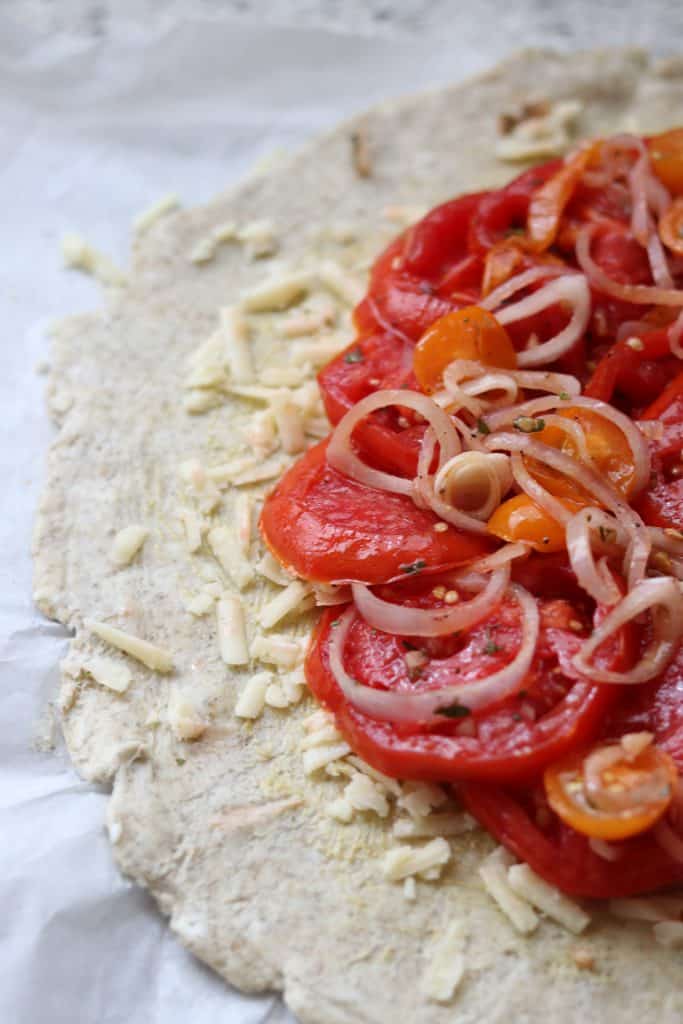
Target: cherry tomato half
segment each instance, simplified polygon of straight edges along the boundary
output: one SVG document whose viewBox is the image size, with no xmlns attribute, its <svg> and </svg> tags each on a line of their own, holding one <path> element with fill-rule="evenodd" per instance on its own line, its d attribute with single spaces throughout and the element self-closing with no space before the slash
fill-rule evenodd
<svg viewBox="0 0 683 1024">
<path fill-rule="evenodd" d="M 502 503 L 489 520 L 487 525 L 489 532 L 502 539 L 511 542 L 522 542 L 528 544 L 536 551 L 548 553 L 564 550 L 566 544 L 564 527 L 529 497 L 525 494 L 519 494 Z M 578 511 L 584 503 L 565 498 L 561 503 L 572 512 Z"/>
<path fill-rule="evenodd" d="M 652 137 L 648 143 L 654 172 L 667 188 L 675 195 L 683 195 L 683 128 L 678 128 Z"/>
<path fill-rule="evenodd" d="M 659 221 L 659 233 L 662 241 L 672 252 L 683 255 L 683 198 L 677 198 L 672 204 Z"/>
<path fill-rule="evenodd" d="M 516 367 L 516 355 L 508 334 L 493 314 L 477 306 L 468 306 L 440 318 L 422 336 L 415 349 L 413 360 L 413 369 L 419 383 L 425 392 L 432 392 L 438 387 L 445 369 L 454 359 L 474 360 L 488 365 L 511 369 Z"/>
</svg>

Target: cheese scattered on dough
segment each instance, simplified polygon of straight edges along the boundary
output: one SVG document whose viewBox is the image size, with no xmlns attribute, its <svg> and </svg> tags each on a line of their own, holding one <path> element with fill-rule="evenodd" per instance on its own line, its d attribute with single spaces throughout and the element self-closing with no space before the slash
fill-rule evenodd
<svg viewBox="0 0 683 1024">
<path fill-rule="evenodd" d="M 208 390 L 193 390 L 188 391 L 183 397 L 183 405 L 184 411 L 191 415 L 199 415 L 205 413 L 222 405 L 224 400 L 222 395 L 216 391 Z"/>
<path fill-rule="evenodd" d="M 313 417 L 308 419 L 305 425 L 305 433 L 307 437 L 311 437 L 317 440 L 325 438 L 330 432 L 332 428 L 326 417 Z"/>
<path fill-rule="evenodd" d="M 120 841 L 123 829 L 121 823 L 118 821 L 110 821 L 107 825 L 107 829 L 110 841 L 114 845 Z"/>
<path fill-rule="evenodd" d="M 93 276 L 103 284 L 120 286 L 126 283 L 127 277 L 109 258 L 86 242 L 83 237 L 75 233 L 68 233 L 63 236 L 61 244 L 63 259 L 65 267 L 80 270 Z"/>
<path fill-rule="evenodd" d="M 266 692 L 272 680 L 272 675 L 268 672 L 258 672 L 251 677 L 242 690 L 235 706 L 235 715 L 240 718 L 255 719 L 259 717 L 264 709 Z"/>
<path fill-rule="evenodd" d="M 237 384 L 248 384 L 254 380 L 254 371 L 249 343 L 249 327 L 243 312 L 238 306 L 224 308 L 220 310 L 220 318 L 221 330 L 225 339 L 227 360 L 233 382 Z"/>
<path fill-rule="evenodd" d="M 99 684 L 118 693 L 122 693 L 127 690 L 132 679 L 132 675 L 128 666 L 109 657 L 94 655 L 83 664 L 83 670 L 93 678 Z"/>
<path fill-rule="evenodd" d="M 277 333 L 283 337 L 292 338 L 315 334 L 325 327 L 333 326 L 337 317 L 337 308 L 331 300 L 326 300 L 325 304 L 321 303 L 315 308 L 308 312 L 303 312 L 288 316 L 285 320 L 276 326 Z"/>
<path fill-rule="evenodd" d="M 577 934 L 583 931 L 590 922 L 590 917 L 575 903 L 570 900 L 557 889 L 543 880 L 526 864 L 515 864 L 508 869 L 507 876 L 510 885 L 517 895 L 526 900 L 539 910 L 571 931 Z"/>
<path fill-rule="evenodd" d="M 500 138 L 495 147 L 495 155 L 503 161 L 512 162 L 531 160 L 554 156 L 563 152 L 571 144 L 573 129 L 582 110 L 582 104 L 574 99 L 555 103 L 544 113 L 537 116 L 524 117 L 515 124 L 509 133 Z"/>
<path fill-rule="evenodd" d="M 234 582 L 241 591 L 252 581 L 254 573 L 249 563 L 243 555 L 235 530 L 226 526 L 216 526 L 208 532 L 208 542 L 215 557 L 224 571 Z"/>
<path fill-rule="evenodd" d="M 371 811 L 384 819 L 389 813 L 389 804 L 385 796 L 374 782 L 366 774 L 356 773 L 346 787 L 344 793 L 345 798 L 349 801 L 354 810 L 363 811 Z"/>
<path fill-rule="evenodd" d="M 260 560 L 255 566 L 256 571 L 267 579 L 276 584 L 286 586 L 292 581 L 292 574 L 288 573 L 273 556 L 270 552 L 266 552 Z"/>
<path fill-rule="evenodd" d="M 312 367 L 308 364 L 304 364 L 300 367 L 271 367 L 263 369 L 259 375 L 262 383 L 266 386 L 274 388 L 286 388 L 298 386 L 312 375 Z"/>
<path fill-rule="evenodd" d="M 134 218 L 133 224 L 134 230 L 139 233 L 143 233 L 157 221 L 167 214 L 179 208 L 180 204 L 180 199 L 176 193 L 168 193 L 144 210 Z"/>
<path fill-rule="evenodd" d="M 291 669 L 296 667 L 303 658 L 303 651 L 300 643 L 285 636 L 279 635 L 266 636 L 256 636 L 251 645 L 251 656 L 257 660 L 270 664 L 274 664 L 280 667 Z"/>
<path fill-rule="evenodd" d="M 303 721 L 304 730 L 308 733 L 313 733 L 325 729 L 329 726 L 334 726 L 334 717 L 330 712 L 320 706 L 316 711 L 307 716 Z"/>
<path fill-rule="evenodd" d="M 201 617 L 207 614 L 213 606 L 214 602 L 214 597 L 209 591 L 205 591 L 189 599 L 183 600 L 183 605 L 187 611 L 196 617 Z"/>
<path fill-rule="evenodd" d="M 297 342 L 292 349 L 290 359 L 295 366 L 310 363 L 316 367 L 320 367 L 339 354 L 348 344 L 348 337 L 340 334 L 332 334 L 318 340 Z"/>
<path fill-rule="evenodd" d="M 178 515 L 184 527 L 188 551 L 192 553 L 196 552 L 201 546 L 202 542 L 202 535 L 205 528 L 205 524 L 202 519 L 194 510 L 188 509 L 182 509 Z"/>
<path fill-rule="evenodd" d="M 451 850 L 449 844 L 444 838 L 438 837 L 419 849 L 408 845 L 397 846 L 387 852 L 382 862 L 382 871 L 385 878 L 390 881 L 400 881 L 411 875 L 423 875 L 434 869 L 441 869 L 451 858 Z"/>
<path fill-rule="evenodd" d="M 128 565 L 139 551 L 147 538 L 149 530 L 139 525 L 130 525 L 120 530 L 115 536 L 112 547 L 111 556 L 113 562 L 120 567 Z"/>
<path fill-rule="evenodd" d="M 281 476 L 289 464 L 288 460 L 279 459 L 267 464 L 263 464 L 234 475 L 231 482 L 235 486 L 249 486 L 267 482 Z"/>
<path fill-rule="evenodd" d="M 292 272 L 281 274 L 265 281 L 260 285 L 243 293 L 241 300 L 242 309 L 246 312 L 253 313 L 269 312 L 285 309 L 303 297 L 310 289 L 313 282 L 312 275 L 307 272 Z"/>
<path fill-rule="evenodd" d="M 538 916 L 529 903 L 515 892 L 508 881 L 507 871 L 514 863 L 514 858 L 501 845 L 488 856 L 479 867 L 479 874 L 488 893 L 511 922 L 517 931 L 523 934 L 529 934 L 535 930 L 539 922 Z"/>
<path fill-rule="evenodd" d="M 291 583 L 271 600 L 261 608 L 259 618 L 261 625 L 265 628 L 271 628 L 290 614 L 299 613 L 310 608 L 311 603 L 308 599 L 312 593 L 312 589 L 309 584 L 296 580 Z"/>
<path fill-rule="evenodd" d="M 352 819 L 354 814 L 354 810 L 350 802 L 344 797 L 339 797 L 326 805 L 325 812 L 328 816 L 343 824 L 348 824 Z"/>
<path fill-rule="evenodd" d="M 414 205 L 388 205 L 382 211 L 382 216 L 393 223 L 397 223 L 403 226 L 408 226 L 413 224 L 424 217 L 428 211 L 426 207 Z"/>
<path fill-rule="evenodd" d="M 174 689 L 169 698 L 167 711 L 169 724 L 176 738 L 183 741 L 197 740 L 206 730 L 208 724 L 204 719 L 195 703 L 189 697 Z"/>
<path fill-rule="evenodd" d="M 303 751 L 318 746 L 331 743 L 337 743 L 343 741 L 343 736 L 338 730 L 333 722 L 325 722 L 321 727 L 313 729 L 309 734 L 302 739 L 299 744 L 299 749 Z"/>
<path fill-rule="evenodd" d="M 198 459 L 190 459 L 180 465 L 180 475 L 186 486 L 188 493 L 197 500 L 201 512 L 208 515 L 215 510 L 220 503 L 221 497 L 219 490 Z"/>
<path fill-rule="evenodd" d="M 405 818 L 400 818 L 394 823 L 393 834 L 398 838 L 407 839 L 440 836 L 452 836 L 461 835 L 473 830 L 477 827 L 477 823 L 471 816 L 464 812 L 443 812 L 429 815 L 425 817 Z"/>
<path fill-rule="evenodd" d="M 296 454 L 305 450 L 306 444 L 303 416 L 300 408 L 292 399 L 288 392 L 284 391 L 274 395 L 271 406 L 283 450 L 289 454 Z"/>
<path fill-rule="evenodd" d="M 683 948 L 683 922 L 677 921 L 664 921 L 654 925 L 653 930 L 655 938 L 658 944 L 668 948 L 679 949 Z"/>
<path fill-rule="evenodd" d="M 244 612 L 241 600 L 237 595 L 226 595 L 218 601 L 216 608 L 219 647 L 222 660 L 226 665 L 235 666 L 248 664 L 249 659 Z"/>
<path fill-rule="evenodd" d="M 363 760 L 355 755 L 350 755 L 347 761 L 359 771 L 368 776 L 376 782 L 380 784 L 383 790 L 396 797 L 400 796 L 402 789 L 401 785 L 397 780 L 385 775 L 364 762 Z"/>
<path fill-rule="evenodd" d="M 252 522 L 253 500 L 248 494 L 243 493 L 238 495 L 235 501 L 234 512 L 234 518 L 237 537 L 243 555 L 248 558 L 250 552 L 252 529 Z"/>
<path fill-rule="evenodd" d="M 344 270 L 334 261 L 326 260 L 321 265 L 318 272 L 321 283 L 335 295 L 348 305 L 353 307 L 362 300 L 365 293 L 365 285 L 359 280 Z"/>
<path fill-rule="evenodd" d="M 417 896 L 417 886 L 414 877 L 410 876 L 404 880 L 403 891 L 404 898 L 408 901 L 412 902 L 416 900 Z"/>
<path fill-rule="evenodd" d="M 308 775 L 312 774 L 334 761 L 339 759 L 347 755 L 351 749 L 345 741 L 333 744 L 327 744 L 306 750 L 303 754 L 303 762 L 304 772 Z"/>
<path fill-rule="evenodd" d="M 454 921 L 447 925 L 445 931 L 425 952 L 426 966 L 420 984 L 420 990 L 430 1000 L 441 1003 L 449 1002 L 454 995 L 462 979 L 465 969 L 464 949 L 466 938 L 466 933 L 462 922 Z"/>
<path fill-rule="evenodd" d="M 253 413 L 244 432 L 244 439 L 248 446 L 253 449 L 256 456 L 262 459 L 273 453 L 277 447 L 275 420 L 271 408 Z"/>
<path fill-rule="evenodd" d="M 232 220 L 217 226 L 211 232 L 197 240 L 189 255 L 190 263 L 201 264 L 209 262 L 213 259 L 220 244 L 237 239 L 237 226 Z"/>
<path fill-rule="evenodd" d="M 102 622 L 86 618 L 83 625 L 104 642 L 128 654 L 155 671 L 162 673 L 167 673 L 173 670 L 173 660 L 171 654 L 158 646 Z"/>
<path fill-rule="evenodd" d="M 276 252 L 278 244 L 273 223 L 269 220 L 264 219 L 250 222 L 236 232 L 237 239 L 244 244 L 249 257 L 253 259 L 269 256 Z"/>
<path fill-rule="evenodd" d="M 428 816 L 434 807 L 439 807 L 447 801 L 447 795 L 441 786 L 431 783 L 409 782 L 404 783 L 402 793 L 398 800 L 398 805 L 409 813 L 413 817 L 419 819 Z"/>
</svg>

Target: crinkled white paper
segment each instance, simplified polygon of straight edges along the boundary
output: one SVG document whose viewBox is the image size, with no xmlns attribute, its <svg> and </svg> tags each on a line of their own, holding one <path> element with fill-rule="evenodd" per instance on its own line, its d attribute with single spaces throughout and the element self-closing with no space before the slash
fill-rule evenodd
<svg viewBox="0 0 683 1024">
<path fill-rule="evenodd" d="M 469 42 L 458 32 L 444 39 L 389 41 L 311 31 L 236 26 L 223 22 L 174 24 L 152 39 L 139 30 L 117 31 L 98 42 L 57 38 L 37 44 L 0 13 L 0 435 L 0 1017 L 2 1024 L 240 1024 L 290 1019 L 274 998 L 249 999 L 231 991 L 177 945 L 149 899 L 117 874 L 102 827 L 107 794 L 78 780 L 62 753 L 39 753 L 34 743 L 46 736 L 48 702 L 56 693 L 59 660 L 66 648 L 66 631 L 42 619 L 31 607 L 30 529 L 51 433 L 43 402 L 44 379 L 35 370 L 49 356 L 44 327 L 55 317 L 95 307 L 101 300 L 94 282 L 60 268 L 59 240 L 64 231 L 76 229 L 118 261 L 125 264 L 132 217 L 165 193 L 176 191 L 187 205 L 202 202 L 245 173 L 254 162 L 277 147 L 291 147 L 374 101 L 457 78 L 487 65 L 519 41 L 502 39 L 471 20 Z"/>
</svg>

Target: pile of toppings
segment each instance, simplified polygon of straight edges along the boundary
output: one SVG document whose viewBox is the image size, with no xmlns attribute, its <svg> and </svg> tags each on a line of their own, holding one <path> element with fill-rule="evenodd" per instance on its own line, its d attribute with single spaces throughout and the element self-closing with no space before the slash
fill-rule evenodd
<svg viewBox="0 0 683 1024">
<path fill-rule="evenodd" d="M 683 881 L 683 801 L 679 778 L 683 758 L 683 388 L 683 129 L 650 139 L 626 135 L 584 144 L 566 158 L 532 168 L 499 190 L 466 195 L 439 206 L 397 237 L 373 265 L 368 292 L 354 309 L 355 340 L 319 373 L 320 391 L 333 431 L 299 458 L 268 497 L 259 522 L 264 540 L 281 565 L 304 581 L 291 599 L 323 594 L 330 606 L 322 615 L 305 661 L 308 686 L 334 719 L 335 738 L 384 777 L 449 784 L 471 814 L 540 880 L 572 896 L 621 899 Z M 499 859 L 487 868 L 487 884 L 508 895 L 526 876 Z"/>
</svg>

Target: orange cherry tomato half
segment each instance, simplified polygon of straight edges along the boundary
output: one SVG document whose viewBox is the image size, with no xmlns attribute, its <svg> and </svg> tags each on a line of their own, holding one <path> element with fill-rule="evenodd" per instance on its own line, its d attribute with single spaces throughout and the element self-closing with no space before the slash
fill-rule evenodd
<svg viewBox="0 0 683 1024">
<path fill-rule="evenodd" d="M 587 408 L 569 407 L 558 411 L 559 416 L 573 421 L 582 429 L 593 468 L 611 484 L 628 497 L 632 494 L 635 471 L 632 451 L 623 433 L 613 422 Z M 554 470 L 533 460 L 527 460 L 527 466 L 537 480 L 555 496 L 572 498 L 583 503 L 595 503 L 595 499 L 589 497 L 577 483 Z M 570 433 L 566 433 L 557 425 L 553 424 L 534 434 L 534 438 L 559 450 L 581 461 L 576 441 Z"/>
<path fill-rule="evenodd" d="M 652 137 L 648 142 L 649 149 L 654 172 L 673 195 L 683 195 L 683 128 L 677 128 Z"/>
<path fill-rule="evenodd" d="M 565 550 L 565 529 L 561 524 L 525 494 L 519 494 L 503 502 L 488 521 L 487 527 L 490 533 L 508 542 L 522 542 L 530 545 L 534 550 L 547 553 Z M 568 498 L 561 501 L 570 511 L 575 512 L 582 508 L 582 503 Z"/>
<path fill-rule="evenodd" d="M 672 252 L 683 255 L 683 198 L 677 198 L 671 205 L 659 221 L 659 234 L 662 241 Z"/>
<path fill-rule="evenodd" d="M 445 368 L 456 359 L 473 360 L 489 365 L 509 369 L 516 368 L 516 354 L 507 332 L 493 314 L 477 306 L 468 306 L 440 318 L 434 322 L 422 336 L 415 349 L 413 363 L 415 374 L 420 385 L 426 393 L 434 391 L 440 384 Z"/>
<path fill-rule="evenodd" d="M 486 255 L 481 290 L 484 297 L 523 268 L 525 259 L 519 238 L 506 238 L 494 244 Z"/>
<path fill-rule="evenodd" d="M 677 769 L 671 758 L 661 749 L 651 745 L 631 759 L 616 745 L 591 751 L 575 752 L 546 769 L 544 776 L 545 791 L 550 806 L 566 825 L 585 835 L 606 840 L 620 840 L 643 832 L 656 823 L 669 806 L 678 783 Z M 587 773 L 587 765 L 597 755 L 603 758 L 603 767 Z"/>
<path fill-rule="evenodd" d="M 559 171 L 550 178 L 532 194 L 527 219 L 527 230 L 531 247 L 540 252 L 548 248 L 554 241 L 559 229 L 562 215 L 582 177 L 584 172 L 599 151 L 600 141 L 583 145 L 574 155 L 569 157 Z"/>
</svg>

